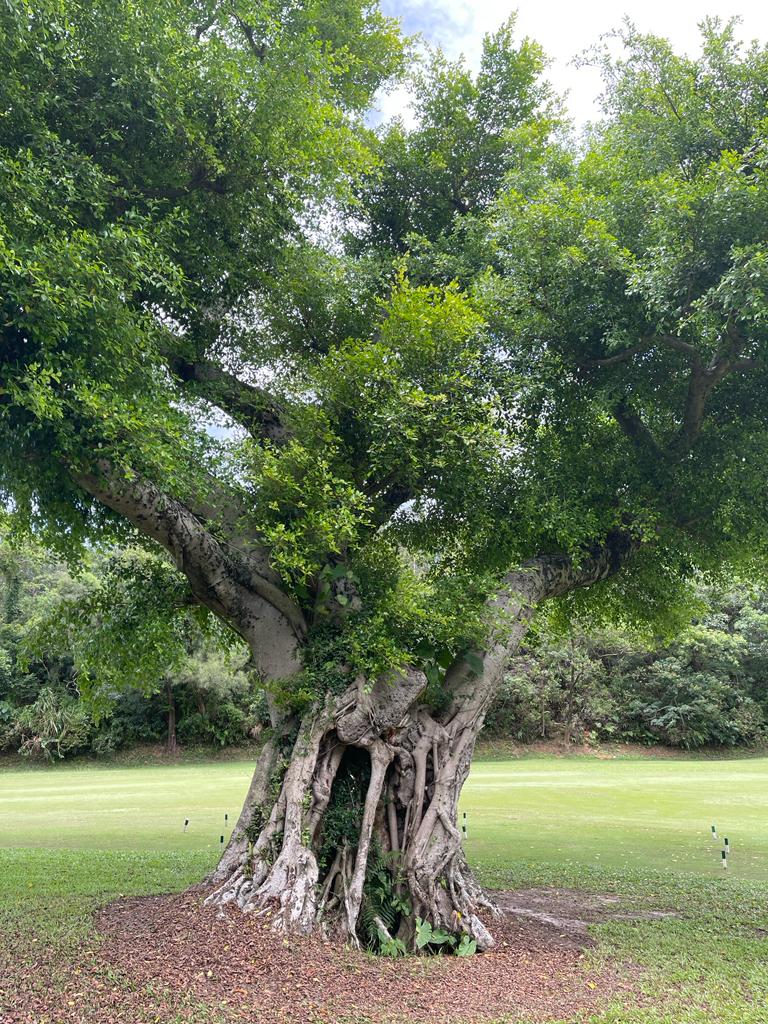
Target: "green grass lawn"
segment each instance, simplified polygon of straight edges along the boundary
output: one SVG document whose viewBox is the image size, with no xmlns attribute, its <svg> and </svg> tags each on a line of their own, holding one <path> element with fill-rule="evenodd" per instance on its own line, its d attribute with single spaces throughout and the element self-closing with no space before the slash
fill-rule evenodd
<svg viewBox="0 0 768 1024">
<path fill-rule="evenodd" d="M 707 877 L 721 877 L 720 844 L 711 840 L 710 824 L 730 840 L 729 874 L 735 877 L 768 880 L 768 758 L 737 761 L 617 760 L 537 758 L 503 762 L 480 760 L 473 769 L 461 803 L 469 815 L 469 857 L 482 866 L 516 862 L 691 872 Z M 46 771 L 0 771 L 0 846 L 183 852 L 218 850 L 220 837 L 235 821 L 252 772 L 251 762 L 217 762 L 121 768 L 72 768 L 62 764 Z"/>
<path fill-rule="evenodd" d="M 253 769 L 253 763 L 237 762 L 190 763 L 112 768 L 55 766 L 46 771 L 14 770 L 0 772 L 0 846 L 149 851 L 218 851 L 222 833 L 228 838 L 241 807 Z M 185 834 L 184 819 L 190 820 Z"/>
<path fill-rule="evenodd" d="M 523 760 L 511 762 L 480 762 L 475 765 L 463 795 L 462 807 L 468 814 L 470 856 L 483 866 L 513 860 L 541 864 L 586 865 L 620 871 L 630 869 L 690 872 L 709 878 L 723 875 L 720 854 L 722 844 L 711 839 L 711 825 L 715 823 L 720 837 L 730 839 L 729 874 L 735 877 L 768 881 L 768 759 L 751 759 L 739 761 L 609 760 L 577 758 Z"/>
<path fill-rule="evenodd" d="M 469 822 L 468 856 L 488 884 L 508 888 L 531 885 L 560 885 L 620 893 L 632 905 L 680 910 L 683 917 L 597 926 L 600 943 L 589 959 L 641 963 L 648 1004 L 635 1011 L 615 1010 L 592 1019 L 597 1024 L 701 1024 L 708 1022 L 766 1024 L 768 1017 L 768 913 L 768 759 L 710 761 L 560 759 L 540 758 L 509 761 L 480 760 L 475 766 L 462 798 Z M 200 877 L 216 860 L 226 812 L 232 824 L 249 781 L 251 763 L 216 762 L 122 768 L 57 766 L 46 771 L 0 770 L 0 934 L 13 935 L 16 943 L 33 934 L 63 950 L 88 934 L 91 910 L 117 895 L 179 890 Z M 718 844 L 709 837 L 712 822 L 731 840 L 729 871 L 721 868 Z"/>
</svg>

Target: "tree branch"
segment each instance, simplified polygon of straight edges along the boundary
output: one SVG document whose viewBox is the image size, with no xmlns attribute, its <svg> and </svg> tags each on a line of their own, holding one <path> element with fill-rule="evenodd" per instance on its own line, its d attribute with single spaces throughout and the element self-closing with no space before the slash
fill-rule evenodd
<svg viewBox="0 0 768 1024">
<path fill-rule="evenodd" d="M 681 429 L 669 447 L 668 452 L 672 457 L 682 457 L 690 451 L 701 432 L 704 422 L 707 402 L 712 392 L 722 380 L 732 372 L 755 370 L 759 364 L 757 360 L 745 357 L 741 358 L 735 356 L 732 345 L 730 353 L 714 358 L 707 368 L 703 367 L 700 362 L 694 363 L 689 380 Z"/>
<path fill-rule="evenodd" d="M 663 459 L 664 454 L 650 430 L 637 412 L 629 404 L 625 396 L 615 405 L 613 410 L 615 419 L 626 436 L 641 453 L 647 455 L 649 454 Z"/>
<path fill-rule="evenodd" d="M 645 337 L 635 346 L 611 357 L 587 364 L 593 366 L 610 366 L 622 363 L 659 343 L 684 354 L 691 364 L 681 426 L 677 435 L 665 449 L 660 445 L 640 416 L 624 397 L 614 406 L 613 413 L 619 426 L 637 449 L 660 459 L 677 459 L 688 453 L 698 437 L 703 426 L 708 398 L 717 385 L 731 372 L 752 370 L 758 367 L 758 361 L 752 358 L 737 356 L 738 348 L 744 343 L 731 323 L 725 328 L 729 344 L 715 354 L 707 367 L 703 364 L 700 351 L 692 344 L 676 336 L 664 334 Z"/>
<path fill-rule="evenodd" d="M 265 44 L 257 44 L 253 27 L 238 15 L 235 15 L 235 20 L 242 32 L 251 51 L 261 64 L 266 60 L 267 49 Z"/>
<path fill-rule="evenodd" d="M 685 354 L 690 359 L 699 359 L 698 349 L 692 344 L 674 335 L 666 334 L 644 335 L 637 344 L 612 356 L 601 359 L 588 361 L 584 366 L 599 367 L 608 367 L 626 362 L 641 353 L 645 352 L 658 345 L 662 345 Z"/>
<path fill-rule="evenodd" d="M 664 334 L 652 336 L 649 340 L 651 344 L 659 343 L 687 355 L 690 359 L 697 360 L 700 358 L 700 353 L 696 346 L 674 335 Z"/>
<path fill-rule="evenodd" d="M 186 575 L 195 598 L 235 628 L 249 642 L 257 667 L 266 678 L 278 678 L 299 671 L 298 644 L 306 634 L 306 624 L 301 610 L 278 586 L 262 552 L 246 554 L 217 539 L 186 504 L 164 493 L 152 482 L 129 471 L 120 471 L 102 459 L 92 470 L 73 472 L 74 479 L 88 493 L 133 524 L 137 529 L 169 551 L 179 569 Z"/>
<path fill-rule="evenodd" d="M 184 386 L 192 386 L 197 394 L 222 410 L 254 436 L 264 440 L 270 440 L 278 443 L 287 439 L 289 433 L 282 421 L 282 410 L 267 391 L 254 385 L 248 384 L 209 360 L 192 361 L 172 353 L 166 353 L 166 360 L 173 376 Z"/>
<path fill-rule="evenodd" d="M 443 716 L 447 720 L 456 720 L 459 714 L 484 715 L 510 657 L 517 651 L 538 605 L 543 601 L 562 596 L 572 590 L 593 585 L 614 576 L 640 546 L 640 542 L 625 530 L 612 530 L 602 543 L 597 544 L 576 561 L 568 555 L 543 554 L 531 559 L 505 576 L 497 593 L 488 606 L 493 620 L 486 647 L 468 654 L 472 662 L 482 661 L 482 671 L 479 675 L 464 657 L 457 659 L 447 672 L 444 689 L 451 694 L 451 701 Z"/>
<path fill-rule="evenodd" d="M 648 350 L 650 346 L 645 340 L 641 342 L 612 356 L 601 359 L 591 360 L 582 365 L 592 367 L 608 367 L 627 362 L 636 355 Z"/>
</svg>

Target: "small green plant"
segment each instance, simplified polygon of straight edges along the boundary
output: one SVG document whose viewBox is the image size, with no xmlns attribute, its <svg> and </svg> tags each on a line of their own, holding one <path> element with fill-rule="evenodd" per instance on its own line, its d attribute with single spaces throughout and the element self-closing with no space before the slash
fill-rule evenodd
<svg viewBox="0 0 768 1024">
<path fill-rule="evenodd" d="M 382 928 L 377 928 L 378 946 L 378 954 L 385 957 L 396 958 L 407 955 L 405 943 L 401 940 L 397 938 L 393 938 Z"/>
<path fill-rule="evenodd" d="M 383 955 L 392 956 L 400 955 L 398 951 L 401 945 L 405 953 L 405 947 L 401 940 L 394 940 L 389 937 L 396 932 L 403 918 L 410 916 L 412 910 L 410 902 L 400 893 L 397 854 L 384 853 L 377 844 L 371 852 L 361 908 L 361 926 L 368 943 L 369 948 Z"/>
<path fill-rule="evenodd" d="M 453 933 L 441 928 L 434 928 L 430 923 L 417 916 L 416 923 L 415 944 L 417 949 L 430 951 L 430 947 L 434 947 L 433 951 L 440 952 L 446 949 L 461 957 L 472 956 L 477 950 L 476 940 L 471 939 L 467 933 Z"/>
</svg>

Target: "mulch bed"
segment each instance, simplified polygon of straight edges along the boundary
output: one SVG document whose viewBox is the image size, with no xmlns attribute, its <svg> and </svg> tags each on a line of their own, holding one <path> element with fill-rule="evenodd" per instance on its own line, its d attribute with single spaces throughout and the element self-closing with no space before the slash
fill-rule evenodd
<svg viewBox="0 0 768 1024">
<path fill-rule="evenodd" d="M 583 949 L 592 942 L 584 932 L 509 911 L 492 924 L 497 946 L 490 952 L 469 958 L 432 957 L 391 960 L 377 958 L 315 938 L 285 938 L 272 932 L 268 923 L 230 909 L 223 915 L 201 906 L 205 893 L 195 890 L 177 895 L 118 900 L 101 910 L 94 921 L 102 940 L 64 965 L 44 950 L 18 964 L 9 944 L 10 963 L 0 965 L 0 1017 L 7 1024 L 141 1024 L 194 1021 L 229 1022 L 248 1021 L 260 1024 L 394 1024 L 399 1021 L 439 1024 L 488 1021 L 525 1016 L 543 1021 L 566 1018 L 603 1007 L 610 997 L 623 996 L 626 1003 L 635 1003 L 631 970 L 607 967 L 598 971 L 586 969 Z M 497 894 L 506 907 L 529 905 L 524 894 Z"/>
</svg>

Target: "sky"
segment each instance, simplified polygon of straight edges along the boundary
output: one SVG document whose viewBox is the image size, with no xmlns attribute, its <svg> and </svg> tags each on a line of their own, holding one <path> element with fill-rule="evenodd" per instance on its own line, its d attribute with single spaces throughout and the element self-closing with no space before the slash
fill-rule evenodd
<svg viewBox="0 0 768 1024">
<path fill-rule="evenodd" d="M 379 0 L 385 14 L 400 18 L 406 34 L 420 33 L 429 44 L 439 46 L 453 59 L 463 54 L 473 69 L 478 65 L 484 34 L 496 29 L 514 9 L 518 11 L 518 34 L 538 40 L 553 62 L 547 74 L 559 93 L 568 92 L 567 106 L 578 126 L 600 115 L 596 100 L 601 90 L 600 77 L 594 68 L 575 68 L 571 63 L 574 57 L 600 40 L 601 35 L 620 26 L 625 14 L 641 30 L 668 37 L 678 51 L 693 55 L 698 51 L 698 23 L 707 16 L 717 16 L 724 20 L 737 15 L 743 20 L 737 32 L 746 40 L 758 39 L 768 44 L 768 0 L 588 0 L 578 3 L 574 0 L 403 0 Z M 408 94 L 401 89 L 381 99 L 379 105 L 384 118 L 398 114 L 407 117 Z"/>
</svg>

